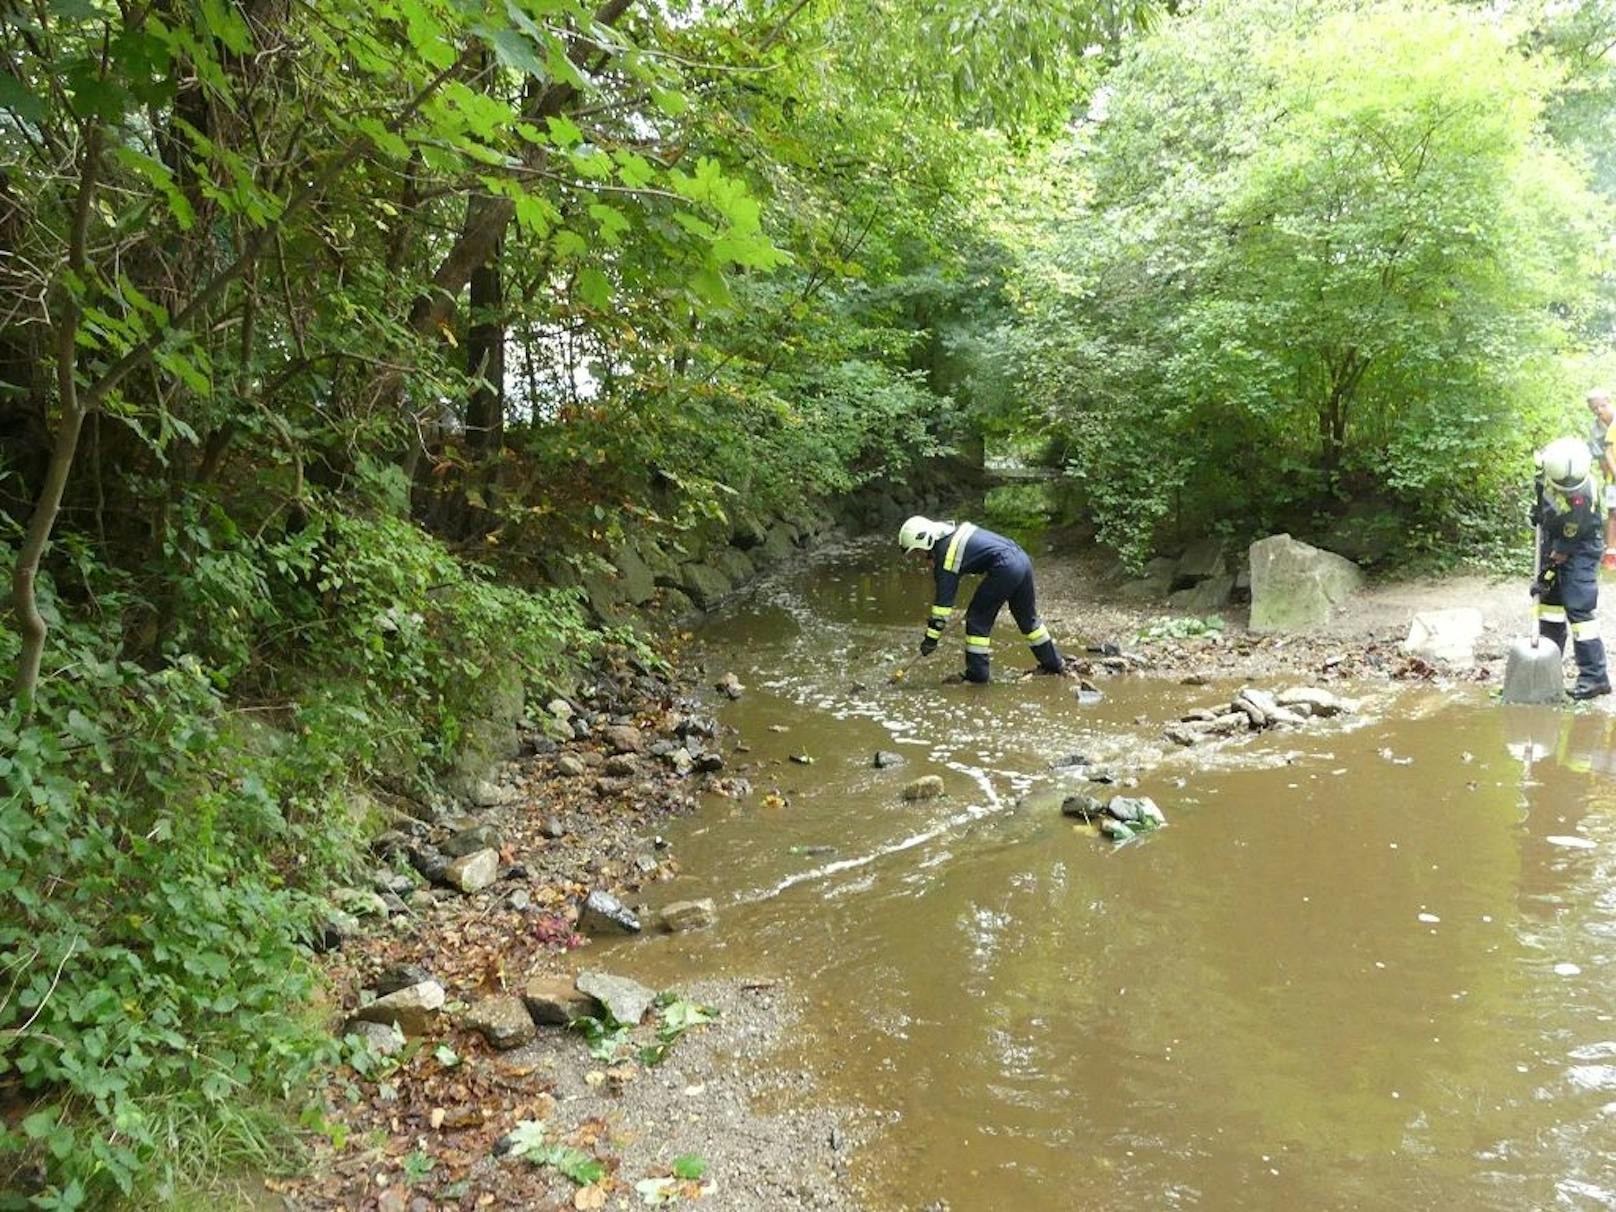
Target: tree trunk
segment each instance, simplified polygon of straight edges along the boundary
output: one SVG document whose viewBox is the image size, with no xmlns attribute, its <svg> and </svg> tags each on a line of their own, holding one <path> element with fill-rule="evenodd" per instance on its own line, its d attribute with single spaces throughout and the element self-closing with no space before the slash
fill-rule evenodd
<svg viewBox="0 0 1616 1212">
<path fill-rule="evenodd" d="M 1351 401 L 1368 365 L 1368 359 L 1361 357 L 1355 346 L 1349 346 L 1331 370 L 1330 390 L 1319 411 L 1319 429 L 1321 444 L 1320 462 L 1330 488 L 1334 489 L 1343 458 L 1350 406 Z"/>
<path fill-rule="evenodd" d="M 24 718 L 30 717 L 35 702 L 47 629 L 37 603 L 37 572 L 57 516 L 86 415 L 77 390 L 77 339 L 82 305 L 74 290 L 82 289 L 87 231 L 98 176 L 102 138 L 102 128 L 96 123 L 86 132 L 72 229 L 69 239 L 67 269 L 78 282 L 61 286 L 62 303 L 55 331 L 55 357 L 60 413 L 49 465 L 15 564 L 12 581 L 12 605 L 22 640 L 13 687 L 14 702 Z"/>
<path fill-rule="evenodd" d="M 504 406 L 505 332 L 500 262 L 502 245 L 497 245 L 493 257 L 473 272 L 470 283 L 470 305 L 473 322 L 466 341 L 467 371 L 474 381 L 467 414 L 468 441 L 472 450 L 484 458 L 499 449 L 503 435 Z"/>
<path fill-rule="evenodd" d="M 432 291 L 417 299 L 411 310 L 410 323 L 415 332 L 427 335 L 446 326 L 456 301 L 477 267 L 488 263 L 516 212 L 513 199 L 477 194 L 468 199 L 466 219 L 460 236 L 444 257 L 433 277 Z M 545 118 L 561 115 L 580 94 L 571 84 L 555 83 L 539 91 L 523 113 L 524 119 L 543 128 Z M 594 25 L 608 27 L 614 25 L 633 5 L 636 0 L 606 0 L 595 14 Z M 580 38 L 569 56 L 575 65 L 583 67 L 594 45 Z"/>
</svg>

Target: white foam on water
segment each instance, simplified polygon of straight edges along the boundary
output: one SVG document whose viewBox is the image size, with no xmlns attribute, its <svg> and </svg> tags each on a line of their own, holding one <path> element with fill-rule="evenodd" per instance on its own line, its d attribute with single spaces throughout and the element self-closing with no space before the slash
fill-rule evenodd
<svg viewBox="0 0 1616 1212">
<path fill-rule="evenodd" d="M 873 850 L 868 854 L 829 863 L 788 876 L 768 887 L 738 894 L 734 899 L 735 904 L 755 903 L 773 898 L 800 884 L 827 879 L 843 872 L 861 869 L 883 858 L 921 846 L 962 826 L 992 814 L 995 810 L 986 805 L 972 804 L 961 812 L 950 815 L 935 825 Z"/>
<path fill-rule="evenodd" d="M 1577 836 L 1561 835 L 1551 835 L 1545 839 L 1549 844 L 1568 848 L 1581 849 L 1597 849 L 1597 843 L 1593 840 Z"/>
<path fill-rule="evenodd" d="M 1567 1078 L 1575 1086 L 1582 1090 L 1595 1091 L 1616 1090 L 1616 1065 L 1577 1065 L 1567 1070 Z"/>
</svg>

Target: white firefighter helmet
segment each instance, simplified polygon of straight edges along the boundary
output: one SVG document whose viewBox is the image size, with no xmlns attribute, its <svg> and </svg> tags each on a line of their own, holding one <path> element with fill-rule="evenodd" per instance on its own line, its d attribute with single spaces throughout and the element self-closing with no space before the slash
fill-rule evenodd
<svg viewBox="0 0 1616 1212">
<path fill-rule="evenodd" d="M 1539 454 L 1538 461 L 1546 480 L 1562 490 L 1572 490 L 1581 486 L 1587 481 L 1591 467 L 1591 456 L 1586 443 L 1576 438 L 1564 437 L 1549 443 Z"/>
<path fill-rule="evenodd" d="M 939 538 L 953 529 L 953 523 L 934 521 L 918 514 L 907 519 L 900 528 L 898 538 L 899 547 L 906 551 L 932 550 Z"/>
</svg>

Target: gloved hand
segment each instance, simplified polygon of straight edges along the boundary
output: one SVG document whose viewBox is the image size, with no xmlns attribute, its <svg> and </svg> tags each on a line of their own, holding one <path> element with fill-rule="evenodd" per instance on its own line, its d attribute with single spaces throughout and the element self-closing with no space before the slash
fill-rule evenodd
<svg viewBox="0 0 1616 1212">
<path fill-rule="evenodd" d="M 1542 520 L 1542 515 L 1541 504 L 1535 501 L 1528 512 L 1528 524 L 1534 527 L 1538 526 Z"/>
<path fill-rule="evenodd" d="M 932 654 L 938 646 L 938 639 L 927 635 L 921 642 L 919 648 L 919 652 L 921 656 L 928 656 Z"/>
</svg>

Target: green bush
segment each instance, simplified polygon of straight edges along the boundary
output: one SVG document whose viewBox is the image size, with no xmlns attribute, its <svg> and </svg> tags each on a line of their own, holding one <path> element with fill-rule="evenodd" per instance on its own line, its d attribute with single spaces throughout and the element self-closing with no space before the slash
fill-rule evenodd
<svg viewBox="0 0 1616 1212">
<path fill-rule="evenodd" d="M 291 535 L 258 542 L 215 517 L 199 559 L 207 571 L 184 584 L 186 622 L 154 669 L 124 658 L 122 614 L 146 610 L 126 579 L 81 557 L 82 600 L 68 604 L 48 580 L 41 595 L 53 629 L 34 716 L 0 719 L 0 1095 L 28 1109 L 0 1138 L 0 1191 L 17 1191 L 30 1170 L 44 1174 L 28 1204 L 0 1195 L 0 1205 L 73 1209 L 119 1193 L 138 1201 L 205 1178 L 220 1164 L 272 1164 L 289 1139 L 278 1110 L 311 1068 L 330 1056 L 327 1032 L 307 1016 L 317 977 L 303 944 L 326 909 L 321 890 L 353 873 L 362 839 L 350 799 L 357 780 L 395 768 L 400 754 L 418 760 L 423 779 L 450 762 L 465 723 L 480 710 L 490 674 L 516 666 L 535 682 L 561 676 L 599 643 L 573 595 L 499 587 L 406 521 L 326 513 Z M 0 629 L 0 662 L 15 658 L 18 636 Z"/>
</svg>

